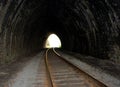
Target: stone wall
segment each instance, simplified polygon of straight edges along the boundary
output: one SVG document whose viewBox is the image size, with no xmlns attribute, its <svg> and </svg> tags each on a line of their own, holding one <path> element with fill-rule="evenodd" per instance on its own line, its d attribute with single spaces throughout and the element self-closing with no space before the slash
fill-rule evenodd
<svg viewBox="0 0 120 87">
<path fill-rule="evenodd" d="M 47 36 L 50 32 L 55 33 L 59 36 L 62 42 L 62 47 L 63 49 L 80 53 L 87 55 L 95 56 L 96 57 L 105 59 L 107 58 L 112 60 L 117 61 L 120 59 L 120 26 L 120 1 L 118 0 L 0 0 L 0 62 L 2 63 L 9 62 L 15 60 L 18 56 L 27 55 L 37 51 L 41 49 L 44 45 L 45 39 L 46 41 Z"/>
</svg>

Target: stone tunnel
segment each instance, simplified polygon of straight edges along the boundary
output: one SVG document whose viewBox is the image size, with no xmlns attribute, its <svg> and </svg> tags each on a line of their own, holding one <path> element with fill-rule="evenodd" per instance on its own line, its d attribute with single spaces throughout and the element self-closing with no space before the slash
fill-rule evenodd
<svg viewBox="0 0 120 87">
<path fill-rule="evenodd" d="M 86 55 L 95 56 L 93 57 L 104 59 L 109 59 L 119 63 L 120 59 L 120 1 L 118 0 L 0 0 L 0 63 L 2 64 L 10 62 L 14 60 L 18 57 L 27 55 L 38 52 L 43 49 L 46 40 L 48 36 L 52 33 L 56 33 L 61 40 L 62 44 L 62 50 L 65 50 Z"/>
</svg>

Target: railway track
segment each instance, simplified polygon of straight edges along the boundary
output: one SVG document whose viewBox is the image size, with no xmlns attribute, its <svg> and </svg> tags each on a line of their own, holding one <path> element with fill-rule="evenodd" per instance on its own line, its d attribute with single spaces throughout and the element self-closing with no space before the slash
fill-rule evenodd
<svg viewBox="0 0 120 87">
<path fill-rule="evenodd" d="M 53 49 L 52 51 L 52 49 L 48 49 L 46 52 L 45 59 L 46 71 L 47 77 L 48 87 L 108 87 L 106 86 L 102 83 L 93 78 L 83 71 L 79 69 L 74 65 L 65 60 Z"/>
<path fill-rule="evenodd" d="M 27 63 L 26 64 L 26 65 L 21 71 L 17 73 L 9 80 L 5 84 L 3 87 L 107 87 L 102 83 L 93 78 L 83 71 L 78 68 L 74 65 L 70 63 L 63 58 L 53 49 L 49 49 L 46 52 L 42 52 Z"/>
</svg>

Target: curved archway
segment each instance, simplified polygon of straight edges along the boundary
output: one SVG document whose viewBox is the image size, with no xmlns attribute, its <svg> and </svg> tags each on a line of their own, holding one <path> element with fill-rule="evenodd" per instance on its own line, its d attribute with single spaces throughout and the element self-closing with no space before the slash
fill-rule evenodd
<svg viewBox="0 0 120 87">
<path fill-rule="evenodd" d="M 47 39 L 45 44 L 45 48 L 61 48 L 61 41 L 59 37 L 55 34 L 50 34 Z"/>
</svg>

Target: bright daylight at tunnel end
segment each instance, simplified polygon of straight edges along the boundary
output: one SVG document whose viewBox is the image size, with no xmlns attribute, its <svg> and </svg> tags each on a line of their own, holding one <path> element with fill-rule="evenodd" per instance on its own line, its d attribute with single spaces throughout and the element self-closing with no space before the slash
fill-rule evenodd
<svg viewBox="0 0 120 87">
<path fill-rule="evenodd" d="M 59 38 L 56 34 L 50 34 L 47 39 L 45 44 L 45 48 L 61 48 L 61 42 Z"/>
</svg>

